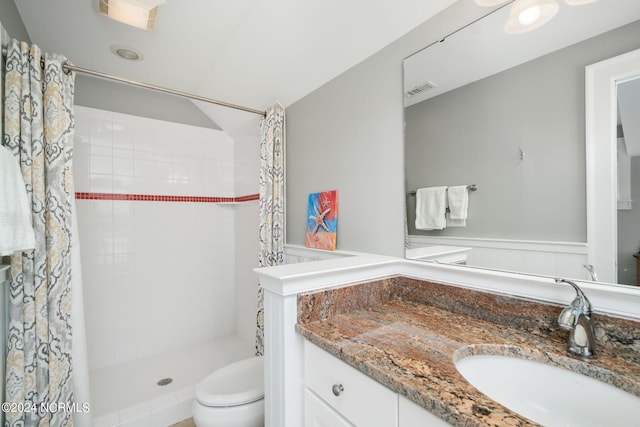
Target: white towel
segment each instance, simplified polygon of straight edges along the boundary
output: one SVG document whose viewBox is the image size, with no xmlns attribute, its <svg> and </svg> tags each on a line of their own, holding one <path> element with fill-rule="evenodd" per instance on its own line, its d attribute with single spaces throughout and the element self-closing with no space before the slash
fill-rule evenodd
<svg viewBox="0 0 640 427">
<path fill-rule="evenodd" d="M 437 230 L 446 228 L 446 220 L 445 216 L 446 208 L 446 187 L 431 187 L 418 189 L 416 193 L 416 213 L 415 228 L 421 230 Z"/>
<path fill-rule="evenodd" d="M 16 159 L 7 148 L 2 146 L 0 150 L 0 256 L 10 255 L 18 251 L 30 250 L 35 248 L 35 236 L 31 221 L 31 210 L 23 178 Z"/>
<path fill-rule="evenodd" d="M 447 218 L 446 225 L 449 227 L 465 227 L 466 223 L 468 207 L 468 190 L 466 185 L 454 186 L 448 188 L 447 195 L 449 211 Z"/>
</svg>

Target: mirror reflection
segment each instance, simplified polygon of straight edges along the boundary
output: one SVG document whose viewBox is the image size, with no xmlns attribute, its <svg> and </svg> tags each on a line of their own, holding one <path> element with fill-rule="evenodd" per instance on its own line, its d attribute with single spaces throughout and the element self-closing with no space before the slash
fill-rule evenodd
<svg viewBox="0 0 640 427">
<path fill-rule="evenodd" d="M 590 264 L 587 230 L 587 172 L 585 145 L 585 66 L 640 48 L 640 3 L 635 0 L 620 0 L 613 2 L 600 1 L 580 6 L 561 5 L 556 16 L 544 26 L 523 34 L 507 34 L 504 30 L 510 7 L 506 6 L 406 59 L 404 63 L 407 238 L 407 258 L 463 263 L 470 266 L 632 285 L 638 285 L 637 255 L 640 245 L 640 162 L 635 151 L 635 128 L 640 122 L 640 93 L 635 92 L 638 80 L 630 79 L 618 85 L 619 109 L 610 113 L 619 117 L 618 140 L 620 164 L 618 168 L 618 192 L 617 221 L 618 236 L 617 273 L 598 276 L 598 266 Z M 452 203 L 445 215 L 443 228 L 428 221 L 430 215 L 440 218 L 443 198 L 445 204 Z M 477 191 L 468 191 L 457 199 L 449 194 L 467 185 L 477 185 Z M 450 217 L 467 202 L 465 221 Z"/>
<path fill-rule="evenodd" d="M 617 223 L 618 227 L 617 246 L 618 282 L 624 284 L 640 284 L 640 255 L 639 251 L 640 215 L 640 73 L 617 85 L 617 124 L 616 128 L 617 146 L 617 164 L 618 168 L 617 179 L 618 188 L 617 207 Z"/>
</svg>

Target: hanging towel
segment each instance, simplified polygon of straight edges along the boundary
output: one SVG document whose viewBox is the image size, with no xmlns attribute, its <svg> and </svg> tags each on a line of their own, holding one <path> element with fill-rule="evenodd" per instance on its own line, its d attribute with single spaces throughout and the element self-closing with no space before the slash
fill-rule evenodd
<svg viewBox="0 0 640 427">
<path fill-rule="evenodd" d="M 15 157 L 6 147 L 0 145 L 0 256 L 10 255 L 18 251 L 30 250 L 35 248 L 35 238 L 31 220 L 31 210 L 23 178 Z"/>
<path fill-rule="evenodd" d="M 446 225 L 449 227 L 465 227 L 466 223 L 468 207 L 468 189 L 466 185 L 454 186 L 448 188 L 447 195 L 449 211 L 447 218 Z"/>
<path fill-rule="evenodd" d="M 421 230 L 438 230 L 446 228 L 446 220 L 445 216 L 446 208 L 446 186 L 438 187 L 421 188 L 416 191 L 416 213 L 415 228 Z"/>
</svg>

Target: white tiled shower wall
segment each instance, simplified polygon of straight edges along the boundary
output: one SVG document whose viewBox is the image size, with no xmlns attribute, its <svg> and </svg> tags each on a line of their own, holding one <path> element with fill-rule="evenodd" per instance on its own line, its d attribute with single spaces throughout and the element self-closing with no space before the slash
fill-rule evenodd
<svg viewBox="0 0 640 427">
<path fill-rule="evenodd" d="M 257 256 L 259 249 L 259 234 L 258 201 L 248 203 L 240 203 L 235 208 L 235 232 L 234 236 L 235 252 L 235 258 L 236 313 L 236 320 L 237 334 L 242 337 L 251 341 L 255 341 L 256 327 L 256 316 L 258 280 L 257 274 L 253 270 L 257 265 Z M 234 141 L 235 175 L 235 191 L 236 195 L 258 194 L 259 190 L 260 148 L 260 117 L 253 115 L 243 125 L 237 126 L 230 134 Z"/>
<path fill-rule="evenodd" d="M 236 332 L 237 293 L 234 284 L 234 243 L 238 237 L 235 221 L 237 206 L 208 203 L 141 201 L 76 200 L 82 258 L 89 365 L 91 371 L 166 351 L 209 341 Z M 74 179 L 76 192 L 225 197 L 242 196 L 233 192 L 238 185 L 235 179 L 234 142 L 225 132 L 76 106 L 75 111 Z M 257 224 L 249 224 L 240 241 L 257 241 Z M 258 202 L 247 202 L 240 208 L 254 213 Z M 243 186 L 257 188 L 257 173 L 252 184 Z M 249 222 L 255 222 L 253 214 L 248 214 Z"/>
</svg>

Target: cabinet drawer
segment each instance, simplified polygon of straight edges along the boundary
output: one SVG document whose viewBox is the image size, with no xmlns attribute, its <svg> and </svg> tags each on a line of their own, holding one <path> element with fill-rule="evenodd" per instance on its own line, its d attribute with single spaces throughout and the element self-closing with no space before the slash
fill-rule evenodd
<svg viewBox="0 0 640 427">
<path fill-rule="evenodd" d="M 320 397 L 339 413 L 356 426 L 363 427 L 372 427 L 376 426 L 391 427 L 397 426 L 398 420 L 398 395 L 394 392 L 311 343 L 305 340 L 304 355 L 305 377 L 305 385 Z M 335 390 L 339 395 L 334 395 L 334 385 L 342 390 Z"/>
</svg>

